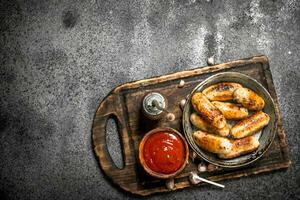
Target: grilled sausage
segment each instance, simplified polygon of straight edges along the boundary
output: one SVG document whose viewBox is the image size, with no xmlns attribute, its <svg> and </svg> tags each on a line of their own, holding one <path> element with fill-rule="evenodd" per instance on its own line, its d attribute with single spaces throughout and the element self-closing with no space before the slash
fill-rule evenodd
<svg viewBox="0 0 300 200">
<path fill-rule="evenodd" d="M 261 110 L 264 108 L 265 104 L 264 100 L 261 97 L 251 90 L 247 88 L 240 88 L 236 90 L 235 90 L 233 94 L 234 100 L 241 104 L 246 108 L 250 110 L 257 110 L 255 111 Z"/>
<path fill-rule="evenodd" d="M 242 138 L 247 136 L 252 135 L 260 130 L 268 124 L 270 119 L 269 115 L 261 111 L 259 111 L 257 112 L 245 119 L 240 121 L 231 128 L 231 133 L 232 137 L 237 138 Z"/>
<path fill-rule="evenodd" d="M 256 138 L 252 136 L 249 136 L 244 138 L 236 140 L 231 140 L 232 144 L 232 148 L 230 152 L 228 153 L 222 154 L 218 154 L 219 157 L 223 159 L 229 159 L 237 157 L 251 152 L 255 150 L 259 147 L 259 142 Z"/>
<path fill-rule="evenodd" d="M 193 133 L 193 137 L 197 145 L 198 145 L 205 150 L 211 152 L 211 153 L 226 154 L 231 152 L 232 144 L 229 139 L 212 134 L 207 133 L 202 131 L 197 131 Z"/>
<path fill-rule="evenodd" d="M 232 100 L 233 98 L 233 92 L 238 88 L 242 88 L 242 85 L 241 85 L 237 83 L 227 82 L 222 82 L 224 83 L 220 83 L 213 85 L 212 85 L 207 88 L 203 90 L 203 94 L 206 95 L 209 100 L 220 101 Z"/>
<path fill-rule="evenodd" d="M 248 110 L 245 108 L 232 103 L 225 102 L 213 101 L 212 104 L 218 108 L 222 113 L 226 119 L 233 120 L 238 120 L 246 118 L 248 115 Z"/>
<path fill-rule="evenodd" d="M 230 131 L 230 130 L 227 124 L 222 128 L 220 129 L 218 129 L 212 126 L 203 119 L 196 113 L 192 113 L 190 117 L 190 120 L 193 125 L 199 129 L 203 131 L 214 133 L 221 136 L 228 136 Z"/>
<path fill-rule="evenodd" d="M 219 110 L 209 101 L 205 95 L 200 92 L 196 92 L 192 97 L 191 101 L 194 108 L 202 118 L 213 126 L 219 129 L 223 128 L 226 124 L 226 120 L 220 110 Z"/>
</svg>

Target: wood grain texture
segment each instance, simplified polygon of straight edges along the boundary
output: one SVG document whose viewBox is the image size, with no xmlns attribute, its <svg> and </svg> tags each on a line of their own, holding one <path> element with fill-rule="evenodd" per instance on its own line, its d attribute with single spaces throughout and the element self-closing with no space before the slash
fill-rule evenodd
<svg viewBox="0 0 300 200">
<path fill-rule="evenodd" d="M 113 90 L 103 99 L 98 108 L 94 118 L 92 132 L 92 136 L 95 154 L 98 159 L 101 169 L 111 180 L 115 184 L 124 190 L 134 194 L 146 196 L 154 193 L 170 191 L 165 186 L 165 181 L 154 178 L 146 174 L 139 162 L 138 157 L 138 145 L 145 133 L 157 127 L 170 127 L 175 129 L 182 133 L 181 121 L 182 115 L 182 111 L 180 107 L 180 100 L 185 99 L 195 86 L 208 77 L 219 72 L 230 71 L 241 72 L 254 78 L 262 84 L 269 92 L 273 98 L 276 106 L 276 111 L 279 117 L 277 133 L 272 145 L 266 154 L 256 162 L 249 166 L 237 169 L 224 169 L 212 166 L 209 171 L 202 173 L 201 176 L 214 181 L 218 181 L 242 177 L 289 167 L 291 163 L 288 154 L 288 149 L 282 124 L 282 118 L 279 109 L 278 102 L 267 57 L 263 56 L 255 56 L 255 57 L 244 59 L 207 67 L 203 67 L 138 81 L 124 84 L 117 87 Z M 142 99 L 148 92 L 159 92 L 165 96 L 168 105 L 167 109 L 173 112 L 177 118 L 171 122 L 164 119 L 155 122 L 145 119 L 141 111 Z M 108 152 L 106 144 L 106 126 L 107 120 L 112 117 L 116 120 L 120 137 L 124 161 L 124 168 L 118 169 L 113 162 Z M 198 161 L 193 162 L 189 159 L 189 163 L 183 171 L 175 177 L 175 185 L 176 189 L 180 189 L 193 186 L 188 182 L 188 175 L 190 171 L 196 171 Z M 178 87 L 180 80 L 184 80 L 185 84 L 183 88 Z"/>
</svg>

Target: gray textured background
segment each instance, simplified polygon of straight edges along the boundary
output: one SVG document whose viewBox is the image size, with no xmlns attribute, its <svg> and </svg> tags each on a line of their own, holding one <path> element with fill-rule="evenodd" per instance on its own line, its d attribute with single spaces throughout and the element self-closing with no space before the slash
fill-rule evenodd
<svg viewBox="0 0 300 200">
<path fill-rule="evenodd" d="M 218 63 L 230 60 L 261 54 L 268 55 L 278 95 L 293 164 L 288 170 L 223 182 L 227 189 L 221 190 L 209 186 L 184 190 L 167 194 L 151 196 L 155 199 L 197 199 L 300 199 L 300 128 L 299 124 L 300 46 L 300 2 L 296 0 L 250 1 L 213 1 L 201 0 L 179 1 L 138 0 L 120 1 L 102 1 L 98 0 L 82 1 L 13 1 L 0 2 L 0 133 L 0 197 L 6 199 L 116 199 L 133 197 L 118 190 L 105 179 L 96 162 L 91 145 L 91 128 L 93 116 L 100 100 L 113 88 L 121 83 L 205 65 L 207 56 L 214 55 Z M 117 141 L 116 135 L 110 126 L 108 140 L 111 145 Z M 109 150 L 120 161 L 117 145 Z"/>
</svg>

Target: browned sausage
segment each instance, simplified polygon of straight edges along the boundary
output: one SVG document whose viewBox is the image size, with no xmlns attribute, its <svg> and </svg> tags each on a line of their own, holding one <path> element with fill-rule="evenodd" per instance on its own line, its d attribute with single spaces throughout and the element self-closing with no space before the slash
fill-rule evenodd
<svg viewBox="0 0 300 200">
<path fill-rule="evenodd" d="M 265 113 L 261 111 L 258 111 L 249 117 L 243 120 L 242 120 L 236 124 L 231 128 L 231 135 L 235 138 L 242 138 L 247 136 L 252 135 L 260 130 L 264 127 L 269 123 L 270 117 Z"/>
<path fill-rule="evenodd" d="M 212 104 L 216 106 L 222 113 L 226 119 L 233 120 L 238 120 L 246 118 L 248 115 L 248 110 L 245 108 L 235 104 L 226 102 L 213 101 Z"/>
<path fill-rule="evenodd" d="M 192 113 L 190 117 L 190 120 L 193 125 L 199 129 L 203 131 L 214 133 L 221 136 L 228 136 L 230 131 L 230 130 L 227 124 L 221 129 L 218 129 L 212 126 L 203 119 L 196 113 Z"/>
<path fill-rule="evenodd" d="M 264 108 L 265 104 L 264 100 L 261 97 L 251 90 L 247 88 L 240 88 L 236 90 L 235 90 L 233 94 L 234 100 L 241 104 L 246 108 L 250 110 L 261 110 Z"/>
<path fill-rule="evenodd" d="M 193 133 L 193 137 L 197 145 L 205 150 L 213 153 L 224 154 L 230 153 L 232 146 L 232 144 L 229 139 L 212 134 L 207 133 L 202 131 L 197 131 Z"/>
<path fill-rule="evenodd" d="M 255 150 L 259 147 L 259 142 L 256 138 L 252 136 L 249 136 L 244 138 L 236 140 L 231 140 L 232 144 L 232 148 L 230 152 L 228 153 L 222 154 L 218 154 L 219 157 L 223 159 L 229 159 L 237 157 L 251 152 Z"/>
<path fill-rule="evenodd" d="M 194 108 L 202 118 L 213 126 L 219 129 L 223 128 L 226 124 L 226 120 L 220 110 L 215 107 L 207 98 L 205 95 L 200 92 L 196 92 L 192 97 L 191 101 Z"/>
<path fill-rule="evenodd" d="M 223 101 L 232 100 L 233 98 L 233 92 L 238 88 L 242 88 L 242 85 L 241 85 L 237 83 L 228 82 L 224 82 L 222 83 L 214 84 L 203 90 L 203 94 L 205 94 L 209 100 Z"/>
</svg>

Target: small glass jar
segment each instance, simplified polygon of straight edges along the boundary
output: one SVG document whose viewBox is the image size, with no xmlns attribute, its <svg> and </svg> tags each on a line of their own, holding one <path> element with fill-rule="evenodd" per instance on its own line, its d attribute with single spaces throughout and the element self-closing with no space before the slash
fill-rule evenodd
<svg viewBox="0 0 300 200">
<path fill-rule="evenodd" d="M 162 118 L 164 116 L 166 107 L 166 103 L 165 99 L 161 94 L 156 92 L 153 92 L 146 95 L 143 100 L 143 112 L 145 116 L 149 119 L 154 120 L 158 120 Z"/>
</svg>

